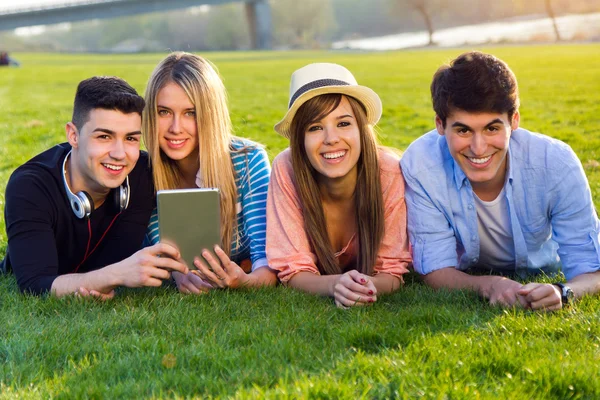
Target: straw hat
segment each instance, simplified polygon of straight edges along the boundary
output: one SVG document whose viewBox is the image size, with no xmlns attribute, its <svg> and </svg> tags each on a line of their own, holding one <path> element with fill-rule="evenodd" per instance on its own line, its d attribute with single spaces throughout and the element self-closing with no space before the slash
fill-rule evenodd
<svg viewBox="0 0 600 400">
<path fill-rule="evenodd" d="M 275 125 L 274 129 L 283 136 L 289 139 L 291 134 L 290 129 L 292 121 L 298 109 L 307 101 L 322 94 L 337 93 L 352 97 L 362 103 L 366 110 L 368 124 L 375 125 L 381 117 L 382 109 L 382 104 L 378 95 L 370 88 L 358 85 L 352 73 L 340 65 L 329 63 L 314 63 L 299 69 L 292 74 L 290 86 L 290 95 L 287 113 L 281 121 Z"/>
</svg>

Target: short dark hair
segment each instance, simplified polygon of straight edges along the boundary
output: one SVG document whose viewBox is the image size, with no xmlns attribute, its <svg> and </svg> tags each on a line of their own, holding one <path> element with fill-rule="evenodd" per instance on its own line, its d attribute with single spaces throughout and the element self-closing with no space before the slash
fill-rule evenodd
<svg viewBox="0 0 600 400">
<path fill-rule="evenodd" d="M 430 87 L 434 111 L 441 120 L 445 128 L 447 118 L 454 108 L 470 112 L 491 112 L 502 113 L 507 112 L 510 120 L 519 107 L 519 97 L 517 81 L 514 74 L 505 62 L 492 55 L 473 51 L 462 54 L 447 65 L 441 66 L 435 73 Z"/>
<path fill-rule="evenodd" d="M 124 80 L 120 78 L 111 76 L 95 76 L 82 81 L 78 85 L 75 97 L 72 119 L 73 123 L 79 131 L 88 120 L 90 111 L 95 109 L 118 110 L 125 114 L 138 113 L 141 117 L 145 104 L 144 99 Z"/>
</svg>

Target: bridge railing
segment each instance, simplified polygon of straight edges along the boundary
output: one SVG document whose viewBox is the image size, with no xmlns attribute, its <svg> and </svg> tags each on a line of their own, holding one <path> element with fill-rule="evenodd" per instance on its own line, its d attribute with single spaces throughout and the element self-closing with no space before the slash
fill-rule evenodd
<svg viewBox="0 0 600 400">
<path fill-rule="evenodd" d="M 0 6 L 0 15 L 7 15 L 25 13 L 29 12 L 42 11 L 52 9 L 56 9 L 67 8 L 75 6 L 96 4 L 111 3 L 118 3 L 124 0 L 79 0 L 77 1 L 67 1 L 59 3 L 54 3 L 42 5 L 37 6 L 33 5 L 27 7 L 23 7 L 15 8 L 13 7 L 9 8 Z"/>
</svg>

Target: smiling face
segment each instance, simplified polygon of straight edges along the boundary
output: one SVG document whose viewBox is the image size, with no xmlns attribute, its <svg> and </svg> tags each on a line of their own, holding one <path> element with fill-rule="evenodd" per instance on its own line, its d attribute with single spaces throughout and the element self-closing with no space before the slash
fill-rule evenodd
<svg viewBox="0 0 600 400">
<path fill-rule="evenodd" d="M 159 145 L 162 151 L 170 158 L 180 163 L 192 163 L 197 164 L 199 159 L 198 146 L 198 133 L 195 107 L 183 89 L 174 82 L 170 82 L 160 89 L 156 98 L 157 110 L 157 122 L 159 138 Z"/>
<path fill-rule="evenodd" d="M 490 112 L 472 113 L 455 108 L 447 118 L 445 128 L 440 118 L 436 116 L 436 126 L 439 134 L 445 135 L 451 155 L 458 164 L 469 180 L 476 194 L 484 200 L 491 200 L 497 197 L 503 187 L 507 165 L 506 160 L 511 132 L 519 127 L 519 115 L 516 111 L 510 120 L 507 113 L 496 113 Z"/>
<path fill-rule="evenodd" d="M 342 96 L 340 103 L 333 111 L 320 120 L 309 124 L 305 132 L 304 145 L 309 162 L 321 176 L 321 180 L 325 179 L 347 179 L 355 184 L 356 180 L 357 163 L 361 154 L 360 131 L 357 121 L 351 106 L 346 97 Z"/>
<path fill-rule="evenodd" d="M 68 165 L 69 187 L 74 193 L 82 190 L 89 193 L 97 206 L 101 205 L 109 191 L 120 186 L 134 167 L 139 157 L 141 130 L 141 116 L 136 113 L 125 114 L 117 110 L 92 109 L 89 113 L 89 118 L 79 131 L 71 121 L 66 127 L 67 138 L 73 149 Z"/>
</svg>

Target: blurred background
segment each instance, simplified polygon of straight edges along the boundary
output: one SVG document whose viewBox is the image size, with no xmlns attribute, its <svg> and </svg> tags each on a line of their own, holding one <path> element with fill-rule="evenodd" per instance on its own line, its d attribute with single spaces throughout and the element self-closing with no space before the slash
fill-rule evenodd
<svg viewBox="0 0 600 400">
<path fill-rule="evenodd" d="M 600 41 L 600 0 L 263 0 L 230 1 L 210 0 L 172 0 L 168 1 L 118 0 L 75 1 L 55 0 L 0 0 L 0 51 L 15 51 L 129 53 L 179 50 L 194 51 L 272 49 L 323 49 L 386 50 L 430 46 L 444 47 L 483 44 L 572 41 Z"/>
</svg>

